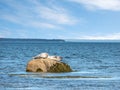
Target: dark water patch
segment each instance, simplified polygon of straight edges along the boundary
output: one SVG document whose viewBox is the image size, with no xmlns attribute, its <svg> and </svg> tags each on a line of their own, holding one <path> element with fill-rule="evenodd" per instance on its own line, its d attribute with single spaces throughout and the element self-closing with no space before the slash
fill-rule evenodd
<svg viewBox="0 0 120 90">
<path fill-rule="evenodd" d="M 111 66 L 105 66 L 101 65 L 103 66 L 99 66 L 93 67 L 96 69 L 107 69 Z"/>
<path fill-rule="evenodd" d="M 72 58 L 70 56 L 65 56 L 64 58 L 68 59 Z"/>
<path fill-rule="evenodd" d="M 78 54 L 74 53 L 72 55 L 74 56 Z"/>
<path fill-rule="evenodd" d="M 110 77 L 103 77 L 91 76 L 42 76 L 42 78 L 84 78 L 93 79 L 91 78 L 95 79 L 93 78 L 100 78 L 98 79 L 103 78 L 112 78 Z"/>
</svg>

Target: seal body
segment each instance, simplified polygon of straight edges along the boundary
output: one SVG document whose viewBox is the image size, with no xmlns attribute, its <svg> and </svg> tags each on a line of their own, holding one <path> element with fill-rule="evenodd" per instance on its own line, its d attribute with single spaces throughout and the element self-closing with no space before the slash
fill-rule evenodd
<svg viewBox="0 0 120 90">
<path fill-rule="evenodd" d="M 49 59 L 58 61 L 62 60 L 62 57 L 58 56 L 48 56 Z"/>
<path fill-rule="evenodd" d="M 42 53 L 40 54 L 36 55 L 38 56 L 33 57 L 33 59 L 46 59 L 49 58 L 47 59 L 52 60 L 61 61 L 62 59 L 62 57 L 58 56 L 49 56 L 48 53 Z"/>
<path fill-rule="evenodd" d="M 42 59 L 40 58 L 46 59 L 48 57 L 48 53 L 43 53 L 39 54 L 36 56 L 32 58 L 34 59 Z"/>
</svg>

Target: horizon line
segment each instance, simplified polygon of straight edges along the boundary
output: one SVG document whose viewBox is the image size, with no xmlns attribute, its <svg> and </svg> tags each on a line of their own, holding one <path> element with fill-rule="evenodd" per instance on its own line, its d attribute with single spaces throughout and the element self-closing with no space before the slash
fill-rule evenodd
<svg viewBox="0 0 120 90">
<path fill-rule="evenodd" d="M 83 40 L 87 41 L 85 40 L 90 41 L 119 41 L 120 39 L 71 39 L 58 38 L 54 39 L 56 38 L 8 38 L 0 37 L 0 39 L 39 39 L 52 40 L 59 40 L 60 39 L 60 40 L 73 41 L 73 40 L 78 41 L 82 40 L 83 42 Z"/>
</svg>

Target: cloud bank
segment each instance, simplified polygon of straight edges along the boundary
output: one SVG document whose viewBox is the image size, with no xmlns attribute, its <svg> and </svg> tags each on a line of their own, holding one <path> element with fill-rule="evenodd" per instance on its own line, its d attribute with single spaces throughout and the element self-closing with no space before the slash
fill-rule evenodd
<svg viewBox="0 0 120 90">
<path fill-rule="evenodd" d="M 116 40 L 120 39 L 120 33 L 112 33 L 114 34 L 102 35 L 91 35 L 79 37 L 79 39 L 83 39 L 94 40 Z"/>
<path fill-rule="evenodd" d="M 76 3 L 81 4 L 87 8 L 87 9 L 92 10 L 98 10 L 96 9 L 105 10 L 109 10 L 116 11 L 120 11 L 120 0 L 69 0 Z"/>
</svg>

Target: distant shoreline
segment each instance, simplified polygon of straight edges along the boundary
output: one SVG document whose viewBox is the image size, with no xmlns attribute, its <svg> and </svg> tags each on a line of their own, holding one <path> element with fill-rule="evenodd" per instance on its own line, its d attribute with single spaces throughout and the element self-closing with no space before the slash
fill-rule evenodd
<svg viewBox="0 0 120 90">
<path fill-rule="evenodd" d="M 87 43 L 88 41 L 88 43 L 92 42 L 95 43 L 93 42 L 98 43 L 113 43 L 111 42 L 115 43 L 113 42 L 120 43 L 120 40 L 96 40 L 82 39 L 43 39 L 35 38 L 37 39 L 33 38 L 0 38 L 0 41 L 34 41 L 47 42 L 81 42 L 85 43 L 83 42 Z"/>
<path fill-rule="evenodd" d="M 66 41 L 63 39 L 44 39 L 32 38 L 0 38 L 0 40 L 61 40 Z"/>
<path fill-rule="evenodd" d="M 43 43 L 48 42 L 49 43 L 50 42 L 57 43 L 55 42 L 59 43 L 57 42 L 62 43 L 66 41 L 62 39 L 34 39 L 20 38 L 0 38 L 0 42 L 22 42 L 20 41 L 27 42 L 31 42 L 31 44 L 33 40 L 35 42 L 39 42 Z"/>
</svg>

